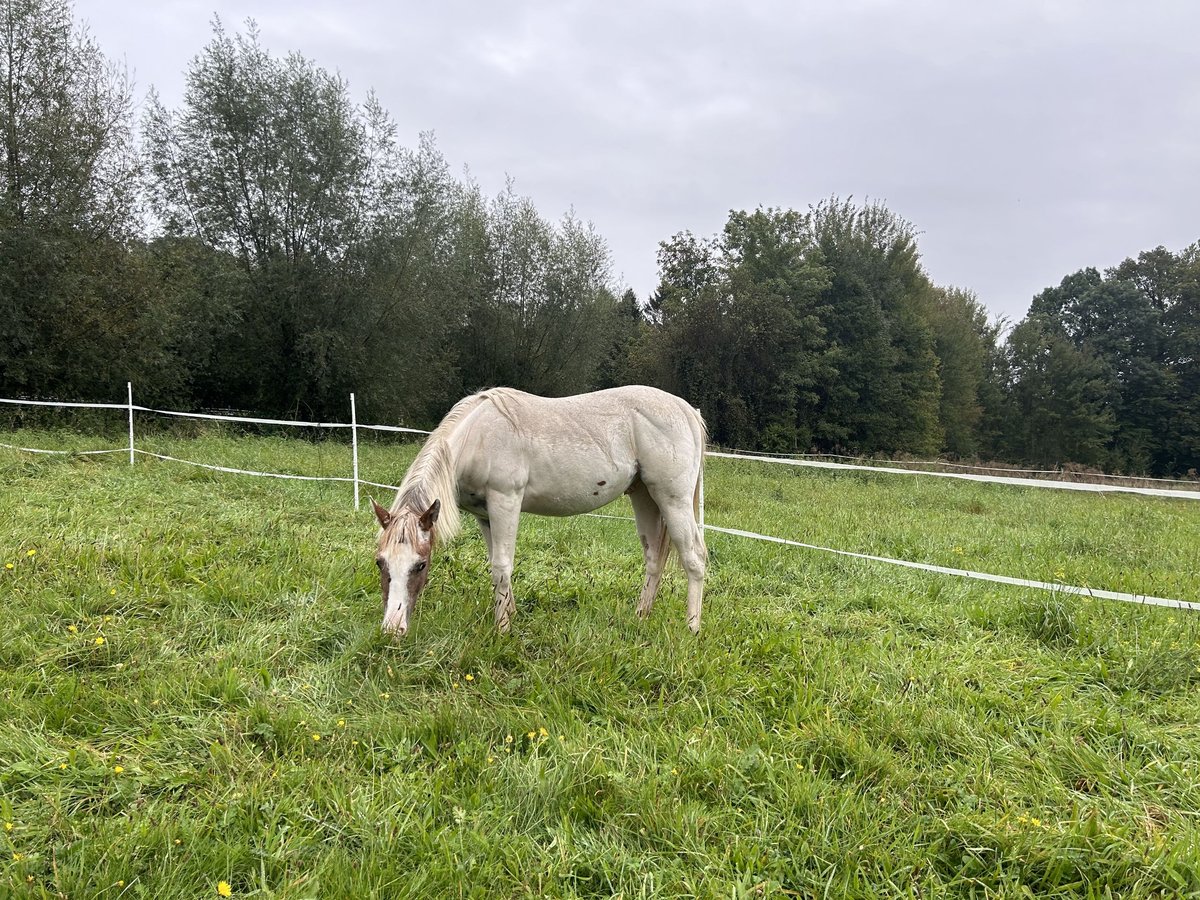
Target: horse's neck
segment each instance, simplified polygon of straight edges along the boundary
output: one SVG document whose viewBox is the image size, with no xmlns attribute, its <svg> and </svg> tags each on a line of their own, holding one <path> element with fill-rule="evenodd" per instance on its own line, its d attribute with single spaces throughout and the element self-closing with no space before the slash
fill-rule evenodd
<svg viewBox="0 0 1200 900">
<path fill-rule="evenodd" d="M 405 477 L 397 496 L 397 504 L 423 514 L 436 499 L 441 503 L 440 514 L 435 533 L 439 543 L 448 541 L 457 535 L 460 527 L 456 465 L 456 447 L 450 436 L 434 432 L 418 454 Z"/>
</svg>

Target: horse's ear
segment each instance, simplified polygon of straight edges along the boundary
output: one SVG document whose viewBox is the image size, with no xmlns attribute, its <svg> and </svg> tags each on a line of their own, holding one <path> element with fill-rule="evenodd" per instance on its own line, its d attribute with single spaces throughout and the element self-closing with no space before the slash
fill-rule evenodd
<svg viewBox="0 0 1200 900">
<path fill-rule="evenodd" d="M 419 524 L 421 529 L 426 532 L 431 531 L 438 518 L 440 510 L 440 499 L 435 499 L 428 509 L 422 515 L 419 520 Z"/>
<path fill-rule="evenodd" d="M 371 498 L 371 504 L 377 519 L 381 527 L 386 528 L 392 519 L 391 513 Z"/>
</svg>

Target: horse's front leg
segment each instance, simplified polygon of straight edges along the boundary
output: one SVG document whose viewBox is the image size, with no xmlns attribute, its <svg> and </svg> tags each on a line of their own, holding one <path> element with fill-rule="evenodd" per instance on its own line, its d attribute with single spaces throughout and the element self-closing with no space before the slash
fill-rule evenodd
<svg viewBox="0 0 1200 900">
<path fill-rule="evenodd" d="M 495 619 L 497 630 L 503 634 L 509 631 L 516 609 L 512 591 L 511 580 L 520 512 L 521 498 L 497 493 L 488 493 L 488 511 L 490 530 L 490 558 L 495 608 Z"/>
</svg>

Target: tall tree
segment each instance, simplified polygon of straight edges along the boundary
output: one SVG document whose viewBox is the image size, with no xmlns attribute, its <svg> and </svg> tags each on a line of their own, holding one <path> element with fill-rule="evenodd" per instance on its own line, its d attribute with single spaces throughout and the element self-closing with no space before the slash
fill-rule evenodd
<svg viewBox="0 0 1200 900">
<path fill-rule="evenodd" d="M 113 396 L 126 378 L 151 368 L 158 349 L 136 339 L 156 331 L 151 297 L 143 291 L 144 282 L 126 258 L 126 242 L 136 230 L 134 195 L 138 170 L 132 153 L 129 85 L 123 71 L 109 63 L 86 31 L 74 23 L 70 5 L 60 0 L 6 0 L 0 4 L 0 386 L 7 393 L 63 394 L 81 398 Z"/>
<path fill-rule="evenodd" d="M 987 312 L 972 292 L 955 288 L 935 288 L 928 314 L 937 359 L 941 393 L 939 407 L 939 418 L 944 435 L 944 451 L 960 457 L 976 455 L 982 447 L 980 431 L 985 403 L 995 401 L 988 395 L 987 374 L 991 358 L 995 354 L 999 326 L 989 321 Z"/>
<path fill-rule="evenodd" d="M 921 267 L 913 226 L 878 203 L 861 206 L 834 198 L 817 205 L 811 215 L 813 241 L 832 277 L 822 296 L 823 321 L 831 343 L 837 375 L 823 386 L 817 437 L 819 446 L 867 452 L 935 453 L 943 442 L 938 416 L 940 391 L 933 338 L 926 318 L 933 286 Z"/>
<path fill-rule="evenodd" d="M 94 239 L 127 237 L 132 226 L 137 176 L 131 132 L 130 84 L 124 71 L 108 61 L 85 29 L 74 22 L 71 4 L 62 0 L 5 0 L 0 6 L 0 132 L 3 142 L 3 183 L 0 195 L 0 225 L 18 224 L 56 229 L 77 229 Z"/>
<path fill-rule="evenodd" d="M 1044 315 L 1032 314 L 1013 329 L 1008 341 L 1009 359 L 1013 381 L 1011 392 L 1012 415 L 1008 435 L 1009 457 L 1043 466 L 1071 462 L 1095 466 L 1103 465 L 1108 455 L 1108 443 L 1116 425 L 1112 410 L 1113 392 L 1109 371 L 1104 361 L 1088 348 L 1078 348 L 1057 322 Z"/>
<path fill-rule="evenodd" d="M 812 413 L 817 401 L 817 385 L 828 375 L 824 336 L 817 306 L 818 293 L 827 285 L 826 274 L 813 250 L 807 231 L 807 216 L 791 210 L 760 209 L 753 212 L 731 212 L 722 234 L 706 242 L 685 231 L 659 246 L 660 285 L 649 306 L 655 326 L 641 344 L 637 356 L 645 372 L 665 386 L 680 392 L 705 413 L 713 439 L 723 444 L 785 450 L 807 448 L 812 434 Z"/>
<path fill-rule="evenodd" d="M 391 125 L 378 103 L 353 104 L 346 83 L 295 52 L 278 59 L 261 46 L 253 21 L 245 34 L 227 35 L 218 19 L 213 26 L 213 38 L 189 66 L 184 106 L 173 113 L 152 96 L 144 121 L 147 157 L 153 174 L 151 199 L 168 235 L 196 237 L 214 249 L 236 255 L 253 282 L 252 302 L 239 311 L 241 326 L 228 345 L 227 370 L 241 372 L 241 384 L 231 385 L 240 401 L 265 409 L 327 408 L 342 403 L 343 367 L 354 364 L 350 322 L 360 315 L 358 286 L 345 262 L 389 209 L 386 188 L 397 179 L 388 168 L 396 159 Z"/>
<path fill-rule="evenodd" d="M 1161 246 L 1126 260 L 1108 273 L 1109 277 L 1126 281 L 1135 285 L 1155 312 L 1162 333 L 1161 360 L 1167 395 L 1166 406 L 1154 426 L 1161 439 L 1159 471 L 1163 474 L 1200 470 L 1200 376 L 1200 241 L 1185 248 L 1176 255 Z"/>
<path fill-rule="evenodd" d="M 505 384 L 544 394 L 559 395 L 590 389 L 595 383 L 620 318 L 619 303 L 610 285 L 608 246 L 592 226 L 568 214 L 555 224 L 544 219 L 528 198 L 517 195 L 511 184 L 489 203 L 476 193 L 465 208 L 476 224 L 464 230 L 464 238 L 475 241 L 469 305 L 460 358 L 462 376 L 468 388 Z"/>
<path fill-rule="evenodd" d="M 1114 427 L 1104 463 L 1111 467 L 1135 472 L 1162 471 L 1167 453 L 1162 425 L 1169 417 L 1171 409 L 1171 376 L 1164 362 L 1166 336 L 1163 325 L 1164 304 L 1153 293 L 1140 288 L 1135 280 L 1111 275 L 1105 278 L 1096 269 L 1086 269 L 1064 278 L 1058 287 L 1048 288 L 1035 297 L 1029 314 L 1053 323 L 1080 351 L 1093 355 L 1103 366 L 1110 386 Z"/>
</svg>

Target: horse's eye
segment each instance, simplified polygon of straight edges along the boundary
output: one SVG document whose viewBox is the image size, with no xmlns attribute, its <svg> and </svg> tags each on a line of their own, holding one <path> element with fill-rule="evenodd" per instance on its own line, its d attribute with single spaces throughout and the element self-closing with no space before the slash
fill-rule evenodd
<svg viewBox="0 0 1200 900">
<path fill-rule="evenodd" d="M 376 565 L 381 569 L 383 568 L 384 564 L 385 564 L 383 559 L 377 557 L 376 561 Z"/>
<path fill-rule="evenodd" d="M 415 564 L 410 570 L 412 574 L 416 574 L 422 571 L 426 568 L 427 564 L 424 560 Z"/>
</svg>

